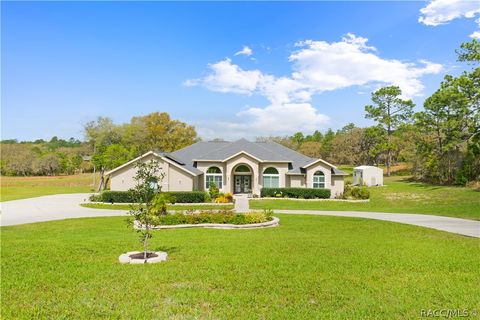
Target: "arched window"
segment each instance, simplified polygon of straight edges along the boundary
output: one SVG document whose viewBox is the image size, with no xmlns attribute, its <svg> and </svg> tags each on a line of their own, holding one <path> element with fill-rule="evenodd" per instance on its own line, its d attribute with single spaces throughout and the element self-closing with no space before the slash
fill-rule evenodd
<svg viewBox="0 0 480 320">
<path fill-rule="evenodd" d="M 279 173 L 277 169 L 272 167 L 269 167 L 264 170 L 263 175 L 263 187 L 268 188 L 278 188 L 279 186 Z"/>
<path fill-rule="evenodd" d="M 220 190 L 222 187 L 222 182 L 223 176 L 221 170 L 217 167 L 209 167 L 207 171 L 205 177 L 205 188 L 208 189 L 210 185 L 210 183 L 214 183 Z"/>
<path fill-rule="evenodd" d="M 239 165 L 239 166 L 235 168 L 235 173 L 247 173 L 251 172 L 249 167 L 245 165 Z"/>
<path fill-rule="evenodd" d="M 319 171 L 318 171 L 314 173 L 313 178 L 313 188 L 325 188 L 325 176 L 323 172 Z"/>
</svg>

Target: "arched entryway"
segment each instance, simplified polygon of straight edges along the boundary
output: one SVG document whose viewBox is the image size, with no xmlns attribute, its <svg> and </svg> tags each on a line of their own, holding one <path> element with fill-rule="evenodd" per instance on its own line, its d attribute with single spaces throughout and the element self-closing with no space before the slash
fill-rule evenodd
<svg viewBox="0 0 480 320">
<path fill-rule="evenodd" d="M 251 167 L 245 164 L 239 164 L 233 168 L 233 193 L 237 194 L 242 193 L 252 193 L 253 179 L 253 171 Z"/>
</svg>

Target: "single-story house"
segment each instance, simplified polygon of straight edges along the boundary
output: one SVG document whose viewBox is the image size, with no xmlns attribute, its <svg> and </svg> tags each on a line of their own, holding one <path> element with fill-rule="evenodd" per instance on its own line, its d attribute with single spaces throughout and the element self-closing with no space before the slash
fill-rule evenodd
<svg viewBox="0 0 480 320">
<path fill-rule="evenodd" d="M 362 165 L 354 168 L 353 173 L 353 185 L 378 186 L 383 186 L 383 169 L 373 166 Z"/>
<path fill-rule="evenodd" d="M 134 185 L 135 165 L 136 161 L 148 161 L 153 158 L 161 163 L 162 171 L 165 175 L 161 185 L 162 191 L 179 191 L 208 190 L 210 183 L 215 183 L 221 192 L 234 194 L 241 193 L 252 195 L 259 195 L 262 187 L 285 187 L 326 188 L 331 190 L 332 198 L 341 195 L 344 189 L 344 178 L 347 174 L 325 160 L 308 157 L 284 146 L 274 142 L 251 142 L 244 139 L 231 142 L 225 141 L 218 141 L 198 142 L 182 149 L 169 153 L 151 151 L 120 166 L 106 173 L 110 180 L 110 189 L 121 191 L 131 189 Z"/>
</svg>

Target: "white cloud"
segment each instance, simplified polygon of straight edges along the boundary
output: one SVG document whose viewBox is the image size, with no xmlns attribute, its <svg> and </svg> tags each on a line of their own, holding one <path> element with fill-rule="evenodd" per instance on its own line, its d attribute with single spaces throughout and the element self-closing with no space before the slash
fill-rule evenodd
<svg viewBox="0 0 480 320">
<path fill-rule="evenodd" d="M 321 114 L 309 103 L 287 103 L 283 104 L 273 104 L 263 108 L 255 107 L 239 112 L 235 115 L 240 118 L 240 122 L 228 122 L 223 124 L 232 129 L 241 130 L 259 134 L 267 132 L 270 134 L 280 134 L 292 133 L 298 131 L 312 131 L 327 124 L 330 120 L 328 116 Z"/>
<path fill-rule="evenodd" d="M 186 81 L 185 85 L 202 85 L 212 91 L 250 95 L 257 94 L 266 97 L 271 103 L 265 107 L 255 107 L 239 113 L 237 123 L 222 123 L 231 129 L 270 133 L 274 131 L 282 132 L 303 130 L 310 131 L 323 125 L 328 121 L 328 117 L 322 114 L 309 103 L 314 94 L 355 86 L 368 87 L 386 85 L 395 85 L 400 86 L 406 98 L 420 95 L 424 87 L 420 79 L 425 75 L 441 73 L 443 66 L 422 59 L 416 63 L 381 58 L 375 47 L 367 45 L 368 39 L 348 33 L 341 41 L 329 43 L 324 41 L 305 40 L 296 44 L 297 50 L 288 57 L 292 65 L 292 72 L 290 76 L 279 77 L 264 73 L 258 69 L 246 70 L 235 64 L 228 58 L 209 65 L 206 77 Z"/>
<path fill-rule="evenodd" d="M 356 85 L 361 86 L 373 83 L 378 83 L 400 86 L 405 96 L 410 97 L 419 95 L 423 89 L 420 79 L 423 75 L 439 73 L 442 69 L 441 65 L 422 60 L 419 64 L 392 59 L 382 59 L 377 53 L 375 48 L 367 45 L 367 39 L 349 34 L 339 42 L 328 43 L 324 41 L 317 41 L 309 40 L 298 43 L 299 50 L 290 56 L 294 70 L 292 77 L 298 82 L 302 83 L 304 88 L 308 88 L 312 93 L 319 93 L 349 87 Z"/>
<path fill-rule="evenodd" d="M 239 55 L 243 55 L 250 56 L 254 53 L 253 52 L 251 48 L 247 46 L 243 46 L 242 50 L 239 51 L 234 54 L 235 56 Z"/>
<path fill-rule="evenodd" d="M 476 31 L 471 34 L 470 37 L 478 39 L 480 39 L 480 19 L 479 17 L 476 21 L 477 24 L 479 28 L 479 31 Z"/>
<path fill-rule="evenodd" d="M 462 18 L 473 18 L 480 13 L 480 1 L 476 0 L 464 1 L 466 0 L 432 0 L 428 5 L 420 10 L 421 15 L 418 20 L 419 22 L 429 26 L 436 26 L 445 24 L 455 19 Z M 476 31 L 470 35 L 471 37 L 478 38 L 480 37 L 480 31 Z M 478 19 L 476 22 L 480 25 Z"/>
<path fill-rule="evenodd" d="M 230 59 L 227 58 L 218 62 L 208 65 L 210 72 L 205 78 L 186 80 L 183 85 L 192 86 L 201 84 L 213 91 L 227 93 L 252 94 L 257 88 L 259 83 L 264 76 L 259 70 L 246 71 L 242 69 L 237 65 L 233 64 Z"/>
</svg>

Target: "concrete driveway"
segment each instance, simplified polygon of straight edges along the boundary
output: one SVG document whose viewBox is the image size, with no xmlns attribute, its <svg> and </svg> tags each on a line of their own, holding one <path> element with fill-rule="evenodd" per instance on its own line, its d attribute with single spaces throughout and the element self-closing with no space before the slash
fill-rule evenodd
<svg viewBox="0 0 480 320">
<path fill-rule="evenodd" d="M 344 211 L 327 211 L 305 210 L 275 210 L 276 213 L 297 214 L 305 214 L 318 215 L 333 216 L 350 217 L 371 219 L 388 221 L 425 227 L 471 237 L 475 237 L 480 238 L 480 221 L 441 216 L 418 214 L 392 213 L 366 212 Z"/>
<path fill-rule="evenodd" d="M 89 194 L 60 194 L 5 202 L 0 203 L 1 211 L 1 226 L 24 224 L 27 223 L 85 217 L 113 216 L 126 215 L 126 210 L 109 210 L 85 208 L 80 206 L 81 203 L 88 202 Z"/>
<path fill-rule="evenodd" d="M 1 226 L 24 224 L 27 223 L 74 218 L 88 217 L 119 216 L 126 215 L 126 210 L 116 210 L 94 209 L 81 207 L 80 204 L 88 201 L 89 194 L 61 194 L 4 202 L 0 203 L 1 209 Z M 430 215 L 414 214 L 367 212 L 337 211 L 294 210 L 275 210 L 276 213 L 301 214 L 323 215 L 334 216 L 364 218 L 388 221 L 425 227 L 462 235 L 467 236 L 480 238 L 480 221 Z"/>
</svg>

